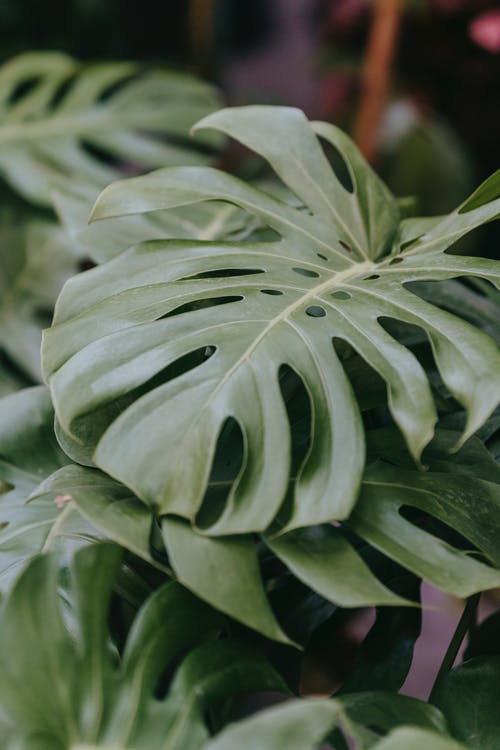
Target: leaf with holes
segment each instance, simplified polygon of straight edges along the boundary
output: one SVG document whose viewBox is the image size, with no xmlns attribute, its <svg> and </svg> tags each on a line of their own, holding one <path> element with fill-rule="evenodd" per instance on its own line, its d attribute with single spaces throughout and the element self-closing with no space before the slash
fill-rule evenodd
<svg viewBox="0 0 500 750">
<path fill-rule="evenodd" d="M 488 283 L 478 279 L 471 279 L 467 286 L 462 282 L 455 280 L 451 280 L 440 282 L 416 282 L 413 286 L 414 291 L 427 300 L 469 321 L 500 342 L 500 324 L 498 312 L 500 301 L 500 292 Z"/>
<path fill-rule="evenodd" d="M 109 186 L 93 209 L 96 220 L 215 200 L 237 205 L 268 225 L 280 239 L 257 242 L 154 241 L 142 243 L 109 262 L 69 281 L 59 299 L 54 324 L 45 337 L 44 362 L 62 432 L 100 467 L 133 489 L 139 497 L 162 513 L 183 516 L 213 535 L 266 530 L 281 510 L 279 524 L 287 529 L 348 517 L 356 501 L 364 467 L 364 437 L 358 406 L 333 342 L 340 339 L 351 345 L 386 382 L 390 410 L 416 462 L 432 436 L 437 413 L 426 374 L 414 355 L 383 328 L 392 319 L 421 327 L 427 335 L 443 382 L 469 414 L 462 442 L 484 422 L 500 398 L 500 355 L 494 341 L 468 323 L 428 303 L 406 289 L 404 284 L 419 280 L 442 280 L 465 274 L 498 281 L 499 265 L 481 258 L 465 258 L 444 251 L 459 237 L 500 214 L 500 172 L 488 180 L 457 210 L 438 222 L 400 221 L 396 202 L 344 134 L 329 124 L 309 123 L 300 111 L 287 108 L 253 107 L 221 111 L 206 118 L 198 127 L 213 127 L 234 137 L 264 156 L 304 207 L 294 206 L 212 168 L 171 168 Z M 228 425 L 239 454 L 229 491 L 208 506 L 204 501 L 218 444 Z M 294 437 L 280 381 L 291 371 L 308 397 L 302 452 L 294 476 L 291 470 Z M 346 163 L 350 181 L 346 188 L 329 165 L 317 135 L 336 147 Z"/>
<path fill-rule="evenodd" d="M 163 70 L 141 71 L 138 66 L 128 63 L 102 63 L 83 66 L 64 54 L 52 52 L 35 52 L 21 55 L 5 63 L 0 70 L 0 174 L 22 195 L 35 203 L 50 204 L 49 190 L 51 182 L 56 176 L 67 175 L 102 186 L 118 176 L 114 163 L 125 162 L 144 169 L 175 164 L 199 164 L 207 161 L 207 155 L 186 142 L 186 134 L 194 122 L 217 106 L 217 96 L 210 86 L 187 75 Z M 200 146 L 211 147 L 218 139 L 202 137 L 196 140 Z"/>
<path fill-rule="evenodd" d="M 367 469 L 359 500 L 348 523 L 355 532 L 373 546 L 423 579 L 455 596 L 466 597 L 476 592 L 500 586 L 500 558 L 497 541 L 500 530 L 500 484 L 485 480 L 458 470 L 453 473 L 419 472 L 381 464 Z"/>
</svg>

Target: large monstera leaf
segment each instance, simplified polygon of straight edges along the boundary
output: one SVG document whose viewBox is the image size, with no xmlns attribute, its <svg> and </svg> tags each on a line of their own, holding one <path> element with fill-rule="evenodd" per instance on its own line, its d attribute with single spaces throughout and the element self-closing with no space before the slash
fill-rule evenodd
<svg viewBox="0 0 500 750">
<path fill-rule="evenodd" d="M 442 382 L 468 413 L 462 443 L 486 420 L 500 397 L 500 356 L 495 341 L 466 322 L 430 304 L 405 288 L 407 283 L 468 275 L 499 282 L 498 264 L 485 259 L 460 257 L 446 250 L 464 234 L 500 214 L 500 173 L 487 180 L 461 207 L 443 219 L 399 221 L 397 203 L 366 164 L 349 139 L 332 125 L 309 122 L 297 109 L 254 107 L 222 111 L 207 117 L 199 126 L 220 129 L 263 155 L 303 207 L 293 206 L 212 168 L 169 168 L 107 187 L 98 201 L 92 217 L 102 219 L 215 200 L 238 206 L 271 227 L 280 239 L 260 242 L 153 241 L 139 244 L 102 266 L 70 280 L 59 298 L 53 328 L 45 335 L 44 370 L 51 385 L 60 431 L 78 454 L 126 484 L 161 514 L 176 514 L 196 524 L 201 508 L 205 533 L 226 534 L 263 530 L 272 524 L 287 497 L 280 521 L 285 530 L 347 517 L 356 503 L 364 465 L 364 438 L 359 408 L 333 342 L 346 341 L 386 382 L 389 409 L 416 462 L 431 439 L 437 416 L 429 382 L 416 357 L 384 328 L 386 320 L 419 326 L 427 335 Z M 242 445 L 237 474 L 223 502 L 207 511 L 205 500 L 218 442 L 229 426 Z M 309 435 L 301 461 L 292 477 L 292 432 L 280 382 L 291 370 L 301 382 L 309 399 Z M 337 148 L 347 165 L 350 183 L 346 187 L 329 165 L 317 135 Z"/>
<path fill-rule="evenodd" d="M 173 164 L 199 164 L 207 160 L 205 155 L 182 142 L 192 124 L 217 106 L 217 97 L 211 87 L 186 75 L 159 70 L 142 74 L 137 66 L 127 63 L 106 63 L 83 66 L 64 54 L 48 52 L 22 54 L 4 64 L 0 71 L 0 173 L 21 194 L 35 203 L 50 204 L 49 188 L 54 177 L 65 175 L 102 186 L 118 176 L 113 162 L 126 162 L 144 169 Z M 209 145 L 214 143 L 213 138 L 202 137 L 198 143 Z"/>
</svg>

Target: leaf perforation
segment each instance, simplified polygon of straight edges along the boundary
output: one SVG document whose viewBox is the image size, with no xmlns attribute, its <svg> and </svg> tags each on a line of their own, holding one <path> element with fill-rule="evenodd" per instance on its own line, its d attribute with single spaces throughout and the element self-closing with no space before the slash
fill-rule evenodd
<svg viewBox="0 0 500 750">
<path fill-rule="evenodd" d="M 150 389 L 108 425 L 100 438 L 88 443 L 99 466 L 131 487 L 145 502 L 194 524 L 205 493 L 220 426 L 228 416 L 235 417 L 248 443 L 238 491 L 236 487 L 218 521 L 205 532 L 219 536 L 266 530 L 290 489 L 290 423 L 279 390 L 279 371 L 283 364 L 294 369 L 306 388 L 311 406 L 311 440 L 293 488 L 294 506 L 288 529 L 348 517 L 356 501 L 364 459 L 364 443 L 360 409 L 344 366 L 335 353 L 333 339 L 345 341 L 387 385 L 387 397 L 377 385 L 377 403 L 387 405 L 416 462 L 435 431 L 436 409 L 429 379 L 412 351 L 413 341 L 400 341 L 380 323 L 382 317 L 417 326 L 427 334 L 443 383 L 464 405 L 470 417 L 462 440 L 485 420 L 498 395 L 499 380 L 485 378 L 488 368 L 500 372 L 500 356 L 489 339 L 458 318 L 430 304 L 403 285 L 419 279 L 443 280 L 467 271 L 490 279 L 495 269 L 490 261 L 443 256 L 449 236 L 457 237 L 496 215 L 497 207 L 484 202 L 464 219 L 456 212 L 442 220 L 400 220 L 398 204 L 366 164 L 349 139 L 331 125 L 309 124 L 297 110 L 253 107 L 213 114 L 202 122 L 242 141 L 267 159 L 293 198 L 277 197 L 212 168 L 173 168 L 107 187 L 94 208 L 93 219 L 103 220 L 189 206 L 216 201 L 239 207 L 281 235 L 278 242 L 239 243 L 222 239 L 214 242 L 184 241 L 140 245 L 68 285 L 58 307 L 55 326 L 47 335 L 47 371 L 62 428 L 78 438 L 77 416 L 107 399 L 111 402 L 154 375 L 163 363 L 201 344 L 216 348 L 216 354 L 197 371 L 189 371 L 173 383 Z M 310 127 L 338 147 L 348 166 L 355 192 L 348 194 L 330 168 Z M 243 297 L 229 304 L 197 310 L 196 303 L 233 295 Z M 159 442 L 147 453 L 133 450 L 153 430 Z M 395 256 L 399 244 L 415 238 L 419 240 Z M 175 308 L 179 314 L 154 322 Z M 342 222 L 349 225 L 350 236 L 346 238 Z"/>
</svg>

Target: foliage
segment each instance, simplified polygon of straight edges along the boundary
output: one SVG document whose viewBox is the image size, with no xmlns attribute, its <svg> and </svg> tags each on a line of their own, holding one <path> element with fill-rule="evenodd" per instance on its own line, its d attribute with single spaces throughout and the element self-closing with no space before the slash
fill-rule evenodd
<svg viewBox="0 0 500 750">
<path fill-rule="evenodd" d="M 59 53 L 27 53 L 7 62 L 0 71 L 0 172 L 24 196 L 38 203 L 50 204 L 49 195 L 52 178 L 61 174 L 99 185 L 105 184 L 118 175 L 112 161 L 135 163 L 146 168 L 168 164 L 199 163 L 201 156 L 178 143 L 170 145 L 164 136 L 182 138 L 198 118 L 216 106 L 216 97 L 210 87 L 187 76 L 164 71 L 153 71 L 141 74 L 137 66 L 127 63 L 103 63 L 83 67 L 67 56 Z M 201 143 L 213 143 L 213 139 L 202 139 Z M 181 97 L 182 104 L 172 107 Z"/>
<path fill-rule="evenodd" d="M 315 749 L 322 741 L 332 748 L 453 750 L 496 747 L 499 731 L 493 705 L 499 658 L 483 653 L 439 676 L 428 703 L 400 695 L 421 627 L 419 585 L 424 580 L 463 599 L 500 586 L 500 555 L 499 378 L 498 263 L 458 253 L 457 240 L 500 214 L 500 173 L 495 174 L 449 216 L 404 219 L 401 207 L 342 132 L 326 123 L 309 123 L 299 111 L 268 106 L 223 110 L 202 119 L 197 144 L 220 144 L 220 131 L 236 138 L 267 160 L 274 174 L 254 185 L 206 165 L 213 152 L 187 147 L 187 127 L 214 107 L 214 93 L 202 83 L 164 71 L 143 72 L 120 64 L 80 66 L 60 54 L 19 57 L 0 71 L 5 108 L 0 123 L 0 169 L 11 185 L 32 201 L 52 206 L 52 214 L 11 206 L 4 212 L 1 232 L 0 385 L 6 395 L 0 401 L 0 726 L 8 750 L 125 750 Z M 309 698 L 300 678 L 302 651 L 360 607 L 376 606 L 376 618 L 342 687 L 333 698 Z M 38 332 L 67 276 L 42 348 L 46 386 L 22 387 L 38 380 Z M 149 175 L 118 180 L 101 193 L 86 224 L 99 187 L 128 168 L 131 159 L 139 169 L 161 166 Z"/>
</svg>

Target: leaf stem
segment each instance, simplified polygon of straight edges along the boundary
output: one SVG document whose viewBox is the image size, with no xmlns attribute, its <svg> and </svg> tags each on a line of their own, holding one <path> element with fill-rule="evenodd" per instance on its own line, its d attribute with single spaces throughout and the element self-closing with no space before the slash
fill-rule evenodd
<svg viewBox="0 0 500 750">
<path fill-rule="evenodd" d="M 481 593 L 477 593 L 467 599 L 465 606 L 452 638 L 450 642 L 440 667 L 429 697 L 429 702 L 432 703 L 438 688 L 444 677 L 452 668 L 462 642 L 468 631 L 475 621 L 476 613 Z"/>
</svg>

